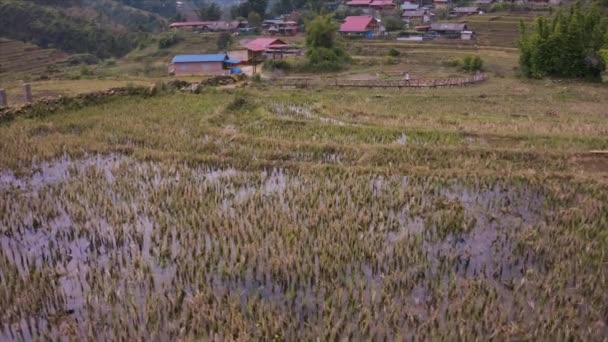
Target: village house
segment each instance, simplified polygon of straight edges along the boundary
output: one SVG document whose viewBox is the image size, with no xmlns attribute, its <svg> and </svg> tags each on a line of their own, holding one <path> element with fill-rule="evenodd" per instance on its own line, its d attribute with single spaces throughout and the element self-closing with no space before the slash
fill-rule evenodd
<svg viewBox="0 0 608 342">
<path fill-rule="evenodd" d="M 288 55 L 297 55 L 301 54 L 301 49 L 292 46 L 279 39 L 273 38 L 258 38 L 244 44 L 247 51 L 247 58 L 250 64 L 256 64 L 261 62 L 268 58 L 275 59 L 281 59 Z"/>
<path fill-rule="evenodd" d="M 274 35 L 294 35 L 298 32 L 297 26 L 297 22 L 293 21 L 285 21 L 281 19 L 275 19 L 271 20 L 264 20 L 262 27 L 267 34 Z"/>
<path fill-rule="evenodd" d="M 351 0 L 352 1 L 349 1 L 345 4 L 349 7 L 356 8 L 369 8 L 371 3 L 372 3 L 372 0 Z"/>
<path fill-rule="evenodd" d="M 433 3 L 436 9 L 447 9 L 451 4 L 451 0 L 434 0 Z"/>
<path fill-rule="evenodd" d="M 380 11 L 390 11 L 394 10 L 397 5 L 391 0 L 373 0 L 369 5 L 372 9 Z"/>
<path fill-rule="evenodd" d="M 468 31 L 468 26 L 464 23 L 437 22 L 439 23 L 432 23 L 430 26 L 430 31 L 437 33 L 440 36 L 444 38 L 457 39 L 462 39 L 462 31 Z M 466 35 L 472 36 L 472 32 Z"/>
<path fill-rule="evenodd" d="M 169 74 L 177 76 L 192 75 L 226 75 L 230 74 L 230 70 L 240 64 L 240 61 L 230 59 L 227 54 L 199 54 L 195 55 L 178 55 L 174 57 L 168 68 Z"/>
<path fill-rule="evenodd" d="M 410 27 L 418 25 L 427 24 L 431 22 L 433 14 L 425 10 L 416 10 L 414 11 L 404 11 L 402 14 L 402 19 L 404 23 Z"/>
<path fill-rule="evenodd" d="M 414 11 L 419 10 L 420 6 L 417 4 L 406 2 L 401 5 L 401 10 L 404 11 Z"/>
<path fill-rule="evenodd" d="M 474 15 L 479 14 L 481 8 L 477 7 L 456 7 L 454 8 L 449 11 L 450 16 L 454 16 L 458 17 L 459 16 L 463 16 Z"/>
<path fill-rule="evenodd" d="M 339 28 L 339 32 L 344 35 L 351 36 L 362 36 L 367 38 L 371 38 L 379 33 L 380 27 L 378 20 L 371 16 L 347 16 Z"/>
</svg>

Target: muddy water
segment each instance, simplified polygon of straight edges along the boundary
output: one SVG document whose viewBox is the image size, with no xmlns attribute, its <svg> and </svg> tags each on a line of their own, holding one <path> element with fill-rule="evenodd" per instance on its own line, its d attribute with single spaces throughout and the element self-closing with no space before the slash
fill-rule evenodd
<svg viewBox="0 0 608 342">
<path fill-rule="evenodd" d="M 441 301 L 445 311 L 450 301 L 432 288 L 436 278 L 441 285 L 480 279 L 499 291 L 505 303 L 510 301 L 509 286 L 534 265 L 533 260 L 515 252 L 516 237 L 532 227 L 543 223 L 541 193 L 524 187 L 437 181 L 404 177 L 316 178 L 294 175 L 280 169 L 250 173 L 210 167 L 193 168 L 180 164 L 141 163 L 125 156 L 109 155 L 73 160 L 67 157 L 34 166 L 30 175 L 16 175 L 9 171 L 0 172 L 3 217 L 0 223 L 0 284 L 10 296 L 2 298 L 4 309 L 0 339 L 34 339 L 60 336 L 113 338 L 171 338 L 180 334 L 173 327 L 183 323 L 186 303 L 204 294 L 213 302 L 238 297 L 238 309 L 245 318 L 256 305 L 264 305 L 293 317 L 295 326 L 304 321 L 309 326 L 321 325 L 331 302 L 345 313 L 346 320 L 358 314 L 351 309 L 351 303 L 381 310 L 381 292 L 423 320 L 429 317 L 431 308 Z M 452 214 L 445 204 L 463 211 L 463 222 L 472 223 L 467 231 L 437 234 L 433 215 L 442 210 Z M 395 288 L 391 282 L 398 277 L 412 278 L 404 288 Z M 45 276 L 52 280 L 46 288 L 32 280 Z M 29 304 L 31 290 L 39 293 L 38 305 Z M 27 290 L 9 293 L 16 282 Z M 419 265 L 408 264 L 418 259 Z"/>
</svg>

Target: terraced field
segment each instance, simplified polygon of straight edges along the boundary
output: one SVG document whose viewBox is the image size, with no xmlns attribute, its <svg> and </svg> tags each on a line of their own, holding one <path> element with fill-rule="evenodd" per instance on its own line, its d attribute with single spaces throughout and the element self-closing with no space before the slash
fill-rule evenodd
<svg viewBox="0 0 608 342">
<path fill-rule="evenodd" d="M 5 79 L 15 79 L 25 75 L 30 77 L 33 75 L 46 72 L 48 68 L 65 59 L 68 54 L 52 49 L 43 49 L 33 45 L 17 41 L 0 38 L 0 80 Z"/>
</svg>

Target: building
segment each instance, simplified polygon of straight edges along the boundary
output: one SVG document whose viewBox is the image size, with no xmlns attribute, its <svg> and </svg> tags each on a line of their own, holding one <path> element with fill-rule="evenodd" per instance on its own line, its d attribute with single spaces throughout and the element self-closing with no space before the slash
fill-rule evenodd
<svg viewBox="0 0 608 342">
<path fill-rule="evenodd" d="M 394 10 L 397 5 L 391 0 L 374 0 L 370 3 L 369 7 L 375 10 L 384 11 L 390 11 Z"/>
<path fill-rule="evenodd" d="M 380 27 L 378 20 L 371 16 L 347 16 L 340 27 L 339 32 L 344 35 L 348 35 L 363 36 L 367 38 L 371 38 L 379 33 Z"/>
<path fill-rule="evenodd" d="M 417 10 L 413 11 L 404 11 L 402 14 L 402 19 L 408 26 L 412 26 L 430 23 L 432 19 L 433 14 L 425 10 Z"/>
<path fill-rule="evenodd" d="M 285 21 L 281 19 L 275 19 L 271 20 L 264 20 L 262 27 L 266 33 L 272 35 L 295 35 L 298 31 L 297 26 L 297 22 L 293 21 Z"/>
<path fill-rule="evenodd" d="M 240 61 L 230 59 L 227 54 L 200 54 L 196 55 L 178 55 L 174 57 L 168 68 L 169 74 L 177 76 L 192 75 L 226 75 L 230 74 L 230 69 L 240 64 Z"/>
<path fill-rule="evenodd" d="M 452 9 L 451 9 L 449 13 L 452 16 L 461 16 L 474 15 L 479 14 L 481 8 L 477 7 L 456 7 Z"/>
<path fill-rule="evenodd" d="M 245 44 L 245 48 L 247 49 L 247 59 L 252 64 L 256 64 L 261 62 L 267 58 L 277 59 L 281 59 L 287 55 L 298 55 L 301 53 L 301 49 L 296 48 L 279 39 L 273 38 L 257 38 Z"/>
<path fill-rule="evenodd" d="M 449 7 L 451 3 L 451 1 L 449 0 L 434 0 L 433 3 L 436 9 L 444 9 Z"/>
<path fill-rule="evenodd" d="M 372 0 L 352 0 L 350 1 L 349 1 L 345 4 L 349 7 L 356 8 L 369 8 L 372 2 Z"/>
<path fill-rule="evenodd" d="M 419 9 L 421 7 L 417 4 L 411 3 L 406 2 L 401 5 L 401 10 L 404 11 L 415 11 Z"/>
<path fill-rule="evenodd" d="M 439 23 L 432 23 L 430 26 L 430 30 L 436 33 L 442 37 L 448 38 L 459 39 L 461 38 L 461 33 L 464 31 L 468 31 L 468 26 L 464 23 L 437 22 Z"/>
</svg>

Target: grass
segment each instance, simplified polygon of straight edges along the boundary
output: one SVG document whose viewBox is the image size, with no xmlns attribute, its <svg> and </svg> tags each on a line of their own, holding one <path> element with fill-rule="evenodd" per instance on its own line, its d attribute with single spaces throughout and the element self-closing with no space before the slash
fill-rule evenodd
<svg viewBox="0 0 608 342">
<path fill-rule="evenodd" d="M 282 89 L 262 82 L 240 89 L 204 88 L 201 93 L 161 93 L 151 98 L 117 97 L 102 104 L 35 117 L 20 117 L 0 123 L 0 199 L 0 228 L 0 339 L 42 339 L 209 340 L 366 340 L 371 339 L 482 340 L 606 340 L 608 266 L 608 121 L 608 88 L 598 83 L 518 80 L 513 71 L 518 58 L 512 49 L 468 47 L 456 52 L 445 43 L 424 44 L 398 43 L 400 65 L 357 64 L 339 76 L 358 77 L 365 73 L 390 77 L 401 68 L 415 68 L 426 75 L 459 74 L 455 69 L 436 70 L 442 59 L 477 52 L 491 69 L 489 81 L 474 86 L 436 89 Z M 152 82 L 154 77 L 38 82 L 34 89 L 71 93 L 122 82 Z M 360 44 L 357 58 L 365 61 L 384 56 L 392 44 L 367 42 Z"/>
</svg>

